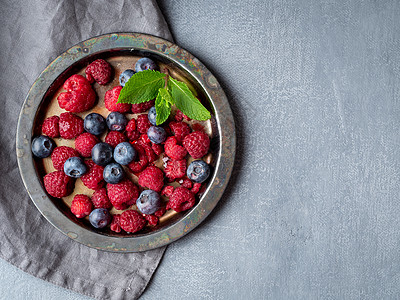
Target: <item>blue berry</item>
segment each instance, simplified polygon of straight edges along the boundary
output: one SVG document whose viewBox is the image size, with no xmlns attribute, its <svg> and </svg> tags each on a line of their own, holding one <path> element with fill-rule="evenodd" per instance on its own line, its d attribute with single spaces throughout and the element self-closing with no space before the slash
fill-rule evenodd
<svg viewBox="0 0 400 300">
<path fill-rule="evenodd" d="M 149 215 L 155 213 L 161 206 L 161 198 L 159 194 L 153 190 L 149 189 L 150 190 L 144 190 L 140 195 L 136 202 L 137 207 L 143 214 L 147 214 Z"/>
<path fill-rule="evenodd" d="M 165 131 L 162 127 L 152 126 L 148 129 L 147 133 L 148 137 L 152 143 L 156 144 L 160 144 L 165 141 L 167 136 Z"/>
<path fill-rule="evenodd" d="M 156 113 L 156 109 L 154 105 L 153 107 L 151 107 L 148 113 L 148 117 L 149 121 L 152 125 L 156 126 L 156 118 L 157 114 Z"/>
<path fill-rule="evenodd" d="M 106 143 L 102 142 L 97 144 L 96 144 L 92 149 L 91 153 L 93 162 L 101 166 L 105 166 L 111 162 L 112 162 L 113 158 L 113 150 L 112 146 Z"/>
<path fill-rule="evenodd" d="M 88 132 L 94 135 L 101 135 L 106 129 L 106 123 L 104 117 L 99 114 L 95 113 L 90 113 L 92 114 L 87 115 L 84 120 L 84 129 Z"/>
<path fill-rule="evenodd" d="M 122 165 L 127 165 L 135 159 L 137 155 L 136 151 L 133 147 L 129 142 L 122 142 L 115 147 L 114 152 L 114 160 L 118 163 Z"/>
<path fill-rule="evenodd" d="M 84 175 L 87 171 L 87 167 L 86 165 L 80 157 L 70 157 L 65 161 L 64 166 L 64 172 L 67 176 L 75 178 L 78 178 Z"/>
<path fill-rule="evenodd" d="M 35 137 L 32 142 L 31 147 L 31 148 L 33 155 L 39 158 L 44 158 L 50 156 L 52 152 L 56 146 L 55 142 L 50 138 L 46 136 L 42 135 L 41 136 Z"/>
<path fill-rule="evenodd" d="M 137 73 L 138 72 L 146 70 L 158 70 L 158 66 L 157 65 L 152 59 L 145 57 L 140 59 L 139 59 L 135 65 L 135 69 Z"/>
<path fill-rule="evenodd" d="M 125 86 L 125 84 L 135 73 L 136 72 L 130 69 L 128 69 L 126 70 L 120 74 L 119 78 L 119 82 L 121 86 Z"/>
<path fill-rule="evenodd" d="M 191 180 L 196 183 L 201 183 L 205 181 L 208 178 L 210 174 L 210 168 L 208 164 L 201 160 L 196 160 L 191 163 L 190 164 L 187 169 L 187 177 Z"/>
<path fill-rule="evenodd" d="M 104 169 L 103 174 L 104 180 L 108 183 L 115 184 L 120 182 L 124 177 L 125 176 L 123 167 L 120 164 L 116 163 L 109 163 Z"/>
<path fill-rule="evenodd" d="M 110 224 L 112 220 L 112 217 L 108 210 L 104 208 L 97 208 L 92 211 L 89 216 L 89 220 L 92 226 L 99 229 L 102 228 L 103 228 Z"/>
<path fill-rule="evenodd" d="M 113 131 L 121 131 L 125 130 L 125 128 L 128 122 L 127 118 L 122 114 L 118 112 L 111 112 L 107 117 L 106 122 L 109 129 Z"/>
</svg>

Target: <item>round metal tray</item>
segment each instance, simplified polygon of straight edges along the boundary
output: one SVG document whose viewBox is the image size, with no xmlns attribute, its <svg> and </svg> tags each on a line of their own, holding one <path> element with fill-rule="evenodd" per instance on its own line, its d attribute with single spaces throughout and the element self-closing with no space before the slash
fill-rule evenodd
<svg viewBox="0 0 400 300">
<path fill-rule="evenodd" d="M 16 148 L 19 168 L 22 179 L 31 199 L 42 214 L 49 222 L 64 234 L 78 242 L 97 249 L 116 252 L 135 252 L 148 250 L 168 244 L 180 238 L 192 230 L 204 220 L 217 204 L 227 186 L 233 168 L 236 144 L 234 120 L 227 98 L 217 80 L 203 64 L 191 54 L 173 43 L 157 37 L 136 33 L 114 33 L 91 38 L 72 47 L 55 59 L 40 75 L 32 86 L 26 98 L 20 113 L 16 138 Z M 54 99 L 61 90 L 63 82 L 73 74 L 81 72 L 88 63 L 98 58 L 106 58 L 118 66 L 142 56 L 148 56 L 155 59 L 175 77 L 186 82 L 196 92 L 197 96 L 212 113 L 212 119 L 205 126 L 211 135 L 210 162 L 213 169 L 212 177 L 208 182 L 207 187 L 194 207 L 186 212 L 172 214 L 160 220 L 160 224 L 153 228 L 148 228 L 140 233 L 132 235 L 124 234 L 116 234 L 110 231 L 100 231 L 90 227 L 85 220 L 77 219 L 71 214 L 67 205 L 68 199 L 61 201 L 48 195 L 44 189 L 42 179 L 46 172 L 46 168 L 41 160 L 34 159 L 30 150 L 32 137 L 40 133 L 39 125 L 54 104 Z M 105 90 L 98 90 L 99 98 Z"/>
</svg>

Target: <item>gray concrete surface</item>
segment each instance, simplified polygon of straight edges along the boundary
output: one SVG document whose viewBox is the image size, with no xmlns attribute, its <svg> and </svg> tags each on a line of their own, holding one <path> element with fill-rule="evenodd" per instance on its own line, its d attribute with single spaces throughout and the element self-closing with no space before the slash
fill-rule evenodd
<svg viewBox="0 0 400 300">
<path fill-rule="evenodd" d="M 400 1 L 188 1 L 159 1 L 178 44 L 192 52 L 212 70 L 225 88 L 235 114 L 238 132 L 238 153 L 236 169 L 228 191 L 210 217 L 195 231 L 170 246 L 142 299 L 400 299 L 400 227 L 399 223 L 400 163 L 400 84 Z M 88 299 L 30 276 L 0 260 L 0 298 L 9 299 Z"/>
</svg>

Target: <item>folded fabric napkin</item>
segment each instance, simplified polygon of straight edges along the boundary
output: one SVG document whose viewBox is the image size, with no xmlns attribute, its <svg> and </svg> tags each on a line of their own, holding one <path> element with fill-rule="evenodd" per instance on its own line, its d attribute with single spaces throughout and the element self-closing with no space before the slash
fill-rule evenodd
<svg viewBox="0 0 400 300">
<path fill-rule="evenodd" d="M 128 1 L 121 0 L 115 1 L 27 1 L 18 0 L 1 3 L 0 11 L 0 47 L 1 51 L 0 60 L 1 71 L 0 88 L 1 92 L 0 119 L 0 163 L 2 174 L 0 178 L 0 225 L 0 256 L 17 267 L 35 276 L 61 286 L 98 299 L 133 299 L 139 297 L 147 285 L 163 254 L 165 247 L 141 253 L 124 254 L 104 252 L 92 249 L 75 242 L 62 234 L 44 219 L 29 198 L 19 174 L 15 152 L 15 135 L 18 117 L 23 101 L 32 83 L 48 63 L 68 48 L 81 41 L 97 35 L 113 32 L 141 32 L 155 35 L 172 40 L 168 27 L 155 1 L 144 0 Z"/>
</svg>

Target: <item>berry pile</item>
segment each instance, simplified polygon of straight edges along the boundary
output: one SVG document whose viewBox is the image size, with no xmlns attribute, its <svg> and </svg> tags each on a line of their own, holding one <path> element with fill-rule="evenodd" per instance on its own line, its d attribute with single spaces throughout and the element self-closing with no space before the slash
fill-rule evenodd
<svg viewBox="0 0 400 300">
<path fill-rule="evenodd" d="M 142 58 L 135 64 L 135 70 L 115 70 L 106 60 L 98 59 L 88 65 L 85 71 L 86 77 L 76 74 L 67 79 L 62 87 L 67 91 L 58 95 L 59 106 L 67 112 L 47 118 L 42 125 L 42 135 L 35 137 L 32 142 L 32 153 L 38 159 L 49 157 L 55 170 L 44 176 L 44 186 L 49 195 L 56 198 L 66 197 L 74 193 L 75 182 L 80 180 L 90 193 L 76 190 L 71 205 L 71 213 L 77 218 L 87 218 L 92 226 L 98 229 L 107 228 L 115 232 L 135 233 L 147 226 L 156 226 L 168 209 L 180 212 L 192 208 L 196 202 L 196 195 L 204 190 L 204 184 L 211 174 L 209 164 L 202 160 L 209 152 L 210 138 L 199 123 L 189 124 L 190 119 L 183 115 L 179 110 L 162 125 L 156 126 L 155 100 L 135 105 L 116 103 L 122 88 L 132 75 L 143 70 L 159 70 L 158 64 L 148 58 Z M 98 107 L 93 107 L 98 96 L 93 85 L 107 85 L 104 100 L 105 108 L 109 111 L 108 115 L 102 115 Z M 112 86 L 114 74 L 119 74 L 119 86 Z M 73 140 L 74 148 L 69 146 L 63 145 L 63 140 Z M 88 111 L 94 108 L 96 112 Z"/>
</svg>

